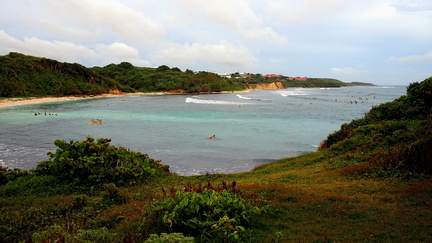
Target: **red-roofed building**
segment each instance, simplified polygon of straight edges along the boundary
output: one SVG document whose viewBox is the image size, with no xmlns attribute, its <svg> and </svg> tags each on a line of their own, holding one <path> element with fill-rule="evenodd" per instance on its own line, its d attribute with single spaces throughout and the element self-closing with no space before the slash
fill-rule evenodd
<svg viewBox="0 0 432 243">
<path fill-rule="evenodd" d="M 272 74 L 267 74 L 263 76 L 266 77 L 283 77 L 283 75 L 278 74 L 280 75 Z"/>
</svg>

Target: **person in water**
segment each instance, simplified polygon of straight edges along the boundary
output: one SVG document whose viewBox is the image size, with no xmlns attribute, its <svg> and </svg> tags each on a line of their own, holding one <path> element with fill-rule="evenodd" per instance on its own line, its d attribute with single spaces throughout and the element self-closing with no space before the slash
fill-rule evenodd
<svg viewBox="0 0 432 243">
<path fill-rule="evenodd" d="M 217 137 L 215 136 L 214 134 L 213 136 L 206 138 L 209 139 L 213 139 Z"/>
</svg>

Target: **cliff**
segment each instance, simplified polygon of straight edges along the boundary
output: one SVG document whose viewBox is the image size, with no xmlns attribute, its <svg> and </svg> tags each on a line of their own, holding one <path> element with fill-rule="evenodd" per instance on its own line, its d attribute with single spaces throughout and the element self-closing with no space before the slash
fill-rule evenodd
<svg viewBox="0 0 432 243">
<path fill-rule="evenodd" d="M 249 90 L 269 89 L 283 89 L 285 88 L 282 82 L 273 82 L 271 83 L 253 84 L 247 86 L 246 89 Z"/>
</svg>

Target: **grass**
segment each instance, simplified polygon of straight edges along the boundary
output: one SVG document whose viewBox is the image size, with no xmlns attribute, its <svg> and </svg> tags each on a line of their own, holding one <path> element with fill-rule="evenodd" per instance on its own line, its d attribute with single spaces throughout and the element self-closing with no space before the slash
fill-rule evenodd
<svg viewBox="0 0 432 243">
<path fill-rule="evenodd" d="M 175 176 L 154 182 L 163 187 L 180 187 L 188 183 L 207 183 L 218 184 L 222 181 L 236 181 L 239 189 L 245 194 L 254 195 L 270 203 L 273 207 L 273 212 L 263 216 L 260 222 L 254 229 L 254 234 L 263 242 L 328 242 L 332 241 L 347 242 L 355 241 L 366 242 L 395 242 L 432 241 L 432 180 L 402 182 L 395 179 L 374 179 L 349 177 L 335 170 L 327 168 L 328 162 L 322 153 L 312 153 L 301 156 L 282 160 L 261 166 L 249 172 L 225 175 L 212 175 L 181 177 Z M 146 187 L 135 187 L 136 191 L 151 189 Z M 156 190 L 152 185 L 151 190 Z"/>
<path fill-rule="evenodd" d="M 244 198 L 270 205 L 270 209 L 252 226 L 252 239 L 257 242 L 432 242 L 432 179 L 403 181 L 393 178 L 382 179 L 351 176 L 328 164 L 339 162 L 327 158 L 323 151 L 281 160 L 260 166 L 249 172 L 233 174 L 213 174 L 198 176 L 186 176 L 172 175 L 150 179 L 145 184 L 118 188 L 117 197 L 124 198 L 125 203 L 117 204 L 104 194 L 72 195 L 37 197 L 14 196 L 0 199 L 0 212 L 2 216 L 0 220 L 0 236 L 13 222 L 17 236 L 16 240 L 30 240 L 32 235 L 23 236 L 21 232 L 34 232 L 57 224 L 72 234 L 80 229 L 106 229 L 111 233 L 122 235 L 130 242 L 139 241 L 147 228 L 139 223 L 144 211 L 152 201 L 163 199 L 163 191 L 168 192 L 172 189 L 180 189 L 189 184 L 197 186 L 206 184 L 219 185 L 223 182 L 231 183 L 235 181 Z"/>
</svg>

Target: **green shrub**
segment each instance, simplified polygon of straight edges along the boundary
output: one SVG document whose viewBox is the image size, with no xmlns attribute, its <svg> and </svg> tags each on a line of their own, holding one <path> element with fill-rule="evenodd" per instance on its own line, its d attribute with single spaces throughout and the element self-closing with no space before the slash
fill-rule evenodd
<svg viewBox="0 0 432 243">
<path fill-rule="evenodd" d="M 150 223 L 157 227 L 159 232 L 179 232 L 197 239 L 204 242 L 236 242 L 247 239 L 246 227 L 250 225 L 251 221 L 262 212 L 262 209 L 247 203 L 238 195 L 226 191 L 218 192 L 211 190 L 205 189 L 202 193 L 177 191 L 175 197 L 167 197 L 165 200 L 152 203 L 147 215 L 147 219 L 151 219 L 156 222 Z"/>
<path fill-rule="evenodd" d="M 72 191 L 72 189 L 58 178 L 54 176 L 37 176 L 33 174 L 29 174 L 28 176 L 18 178 L 17 180 L 11 181 L 4 185 L 0 187 L 0 195 L 5 197 L 22 195 L 26 195 L 43 196 L 60 194 L 64 193 L 68 193 Z"/>
<path fill-rule="evenodd" d="M 51 159 L 39 163 L 34 171 L 36 175 L 52 175 L 74 184 L 91 186 L 112 183 L 116 185 L 128 185 L 140 182 L 150 177 L 168 172 L 168 166 L 162 166 L 159 161 L 149 158 L 147 154 L 143 154 L 139 152 L 132 151 L 123 147 L 117 147 L 110 145 L 110 139 L 100 138 L 95 141 L 90 137 L 83 141 L 74 141 L 66 142 L 63 140 L 55 140 L 54 144 L 59 147 L 55 153 L 49 153 Z"/>
<path fill-rule="evenodd" d="M 32 234 L 32 242 L 38 243 L 51 242 L 65 242 L 67 233 L 65 229 L 62 227 L 58 225 L 54 225 L 50 226 L 45 228 L 47 229 L 40 231 L 36 232 Z"/>
<path fill-rule="evenodd" d="M 147 243 L 164 243 L 168 242 L 185 243 L 192 243 L 194 242 L 194 238 L 192 237 L 186 237 L 181 233 L 169 233 L 171 234 L 162 233 L 160 236 L 155 234 L 151 234 L 149 238 L 144 242 Z"/>
<path fill-rule="evenodd" d="M 69 242 L 82 243 L 91 243 L 95 242 L 106 243 L 114 243 L 118 242 L 119 243 L 124 241 L 119 236 L 119 235 L 115 233 L 110 233 L 107 228 L 101 228 L 99 229 L 94 229 L 78 230 L 78 232 L 69 236 L 69 238 L 68 236 Z"/>
<path fill-rule="evenodd" d="M 65 242 L 86 243 L 101 242 L 105 243 L 124 242 L 117 236 L 119 234 L 111 233 L 105 228 L 98 229 L 78 230 L 75 234 L 71 234 L 67 232 L 64 228 L 58 225 L 52 225 L 47 227 L 43 230 L 36 232 L 32 234 L 32 242 L 36 243 L 55 242 Z"/>
<path fill-rule="evenodd" d="M 14 181 L 19 178 L 22 177 L 29 175 L 29 172 L 26 170 L 22 170 L 17 168 L 13 169 L 8 168 L 0 166 L 0 186 L 6 184 L 10 181 Z"/>
</svg>

